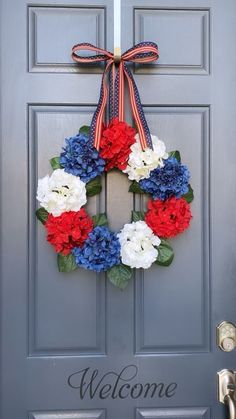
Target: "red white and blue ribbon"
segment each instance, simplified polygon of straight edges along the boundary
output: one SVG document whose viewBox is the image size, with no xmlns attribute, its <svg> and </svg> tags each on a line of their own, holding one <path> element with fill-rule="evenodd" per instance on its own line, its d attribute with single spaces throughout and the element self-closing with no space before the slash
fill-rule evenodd
<svg viewBox="0 0 236 419">
<path fill-rule="evenodd" d="M 152 42 L 141 42 L 123 53 L 119 62 L 117 64 L 113 53 L 88 43 L 82 43 L 75 45 L 72 49 L 72 59 L 78 63 L 87 63 L 106 62 L 106 64 L 102 79 L 99 101 L 95 112 L 92 119 L 90 131 L 90 141 L 99 151 L 104 115 L 106 106 L 109 99 L 109 113 L 110 119 L 117 117 L 120 121 L 124 121 L 124 95 L 125 77 L 127 81 L 129 89 L 130 101 L 133 115 L 139 135 L 141 147 L 144 149 L 148 147 L 152 149 L 152 143 L 151 136 L 142 106 L 138 90 L 134 79 L 127 62 L 138 63 L 145 63 L 157 60 L 159 56 L 158 52 L 158 48 L 156 44 Z M 96 55 L 84 57 L 77 54 L 81 50 L 94 51 Z"/>
</svg>

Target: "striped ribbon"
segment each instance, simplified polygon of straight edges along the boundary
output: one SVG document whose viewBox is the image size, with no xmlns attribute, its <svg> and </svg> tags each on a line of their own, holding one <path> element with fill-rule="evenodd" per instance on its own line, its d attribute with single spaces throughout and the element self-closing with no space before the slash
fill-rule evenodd
<svg viewBox="0 0 236 419">
<path fill-rule="evenodd" d="M 158 48 L 156 44 L 152 42 L 142 42 L 129 49 L 122 55 L 119 63 L 115 62 L 114 54 L 106 50 L 97 47 L 88 43 L 82 43 L 75 45 L 72 49 L 72 59 L 78 63 L 86 63 L 105 62 L 106 64 L 102 79 L 99 101 L 95 112 L 92 119 L 90 131 L 90 141 L 99 151 L 103 119 L 106 106 L 109 100 L 109 115 L 110 119 L 117 117 L 120 121 L 124 121 L 124 95 L 125 77 L 127 81 L 129 89 L 130 101 L 133 115 L 138 131 L 142 150 L 147 147 L 152 148 L 152 143 L 151 136 L 144 113 L 136 84 L 127 62 L 140 63 L 145 63 L 157 60 L 159 56 L 158 52 Z M 97 54 L 85 57 L 78 55 L 78 52 L 84 50 L 94 51 Z"/>
</svg>

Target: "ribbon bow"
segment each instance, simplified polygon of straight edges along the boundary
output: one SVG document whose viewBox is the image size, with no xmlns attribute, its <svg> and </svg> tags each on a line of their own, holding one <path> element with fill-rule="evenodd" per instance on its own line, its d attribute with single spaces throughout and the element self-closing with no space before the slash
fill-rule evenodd
<svg viewBox="0 0 236 419">
<path fill-rule="evenodd" d="M 124 120 L 124 88 L 125 76 L 128 83 L 132 112 L 139 133 L 140 143 L 143 150 L 147 147 L 152 148 L 152 143 L 151 136 L 142 107 L 138 90 L 132 74 L 126 62 L 141 63 L 145 63 L 154 61 L 159 58 L 158 49 L 157 45 L 152 42 L 142 42 L 131 48 L 122 54 L 118 63 L 114 54 L 106 50 L 97 47 L 88 43 L 81 43 L 72 47 L 72 59 L 78 63 L 85 63 L 106 62 L 106 64 L 102 79 L 99 101 L 95 112 L 92 119 L 90 131 L 90 141 L 99 151 L 103 119 L 109 95 L 109 119 L 118 118 L 120 122 Z M 76 53 L 82 50 L 87 50 L 96 52 L 98 54 L 92 56 L 82 57 Z M 107 75 L 109 80 L 109 91 L 107 84 Z"/>
</svg>

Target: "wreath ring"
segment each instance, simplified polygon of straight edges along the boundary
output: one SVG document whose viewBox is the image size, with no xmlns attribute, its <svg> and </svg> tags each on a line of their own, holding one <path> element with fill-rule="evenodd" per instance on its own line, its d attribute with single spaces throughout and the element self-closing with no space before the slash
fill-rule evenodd
<svg viewBox="0 0 236 419">
<path fill-rule="evenodd" d="M 108 279 L 116 286 L 123 289 L 127 286 L 132 276 L 132 270 L 141 268 L 146 269 L 150 268 L 153 263 L 162 266 L 169 266 L 174 258 L 174 251 L 168 239 L 175 237 L 189 227 L 191 218 L 190 204 L 193 199 L 193 191 L 189 183 L 190 174 L 187 166 L 182 164 L 179 151 L 167 152 L 164 142 L 152 135 L 153 149 L 148 148 L 142 149 L 139 139 L 139 135 L 130 125 L 115 118 L 107 126 L 103 126 L 99 151 L 90 143 L 89 138 L 90 127 L 86 126 L 81 127 L 78 134 L 66 139 L 66 143 L 60 155 L 50 160 L 53 172 L 38 181 L 37 198 L 41 206 L 36 212 L 37 217 L 45 226 L 47 233 L 47 240 L 54 248 L 57 253 L 57 264 L 60 272 L 70 272 L 80 267 L 97 272 L 107 272 Z M 126 174 L 131 182 L 128 192 L 148 195 L 149 198 L 146 211 L 132 211 L 131 222 L 124 225 L 120 232 L 114 232 L 109 229 L 106 213 L 90 216 L 84 207 L 88 198 L 100 193 L 102 189 L 101 178 L 103 172 L 116 169 Z"/>
</svg>

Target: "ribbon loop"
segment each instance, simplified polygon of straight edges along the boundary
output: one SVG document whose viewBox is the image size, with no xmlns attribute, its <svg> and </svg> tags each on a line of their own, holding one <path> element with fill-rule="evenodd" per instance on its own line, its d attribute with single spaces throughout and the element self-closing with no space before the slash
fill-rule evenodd
<svg viewBox="0 0 236 419">
<path fill-rule="evenodd" d="M 106 66 L 102 78 L 101 88 L 99 101 L 95 112 L 92 119 L 90 133 L 90 141 L 99 151 L 103 119 L 108 99 L 109 97 L 109 115 L 110 119 L 117 117 L 120 121 L 124 121 L 124 89 L 125 77 L 127 81 L 129 89 L 131 106 L 133 115 L 139 134 L 140 142 L 142 149 L 148 147 L 152 148 L 152 143 L 151 136 L 142 106 L 138 90 L 132 74 L 126 62 L 141 63 L 153 62 L 159 58 L 158 49 L 157 45 L 153 42 L 141 42 L 123 53 L 119 59 L 112 53 L 88 43 L 82 43 L 75 45 L 72 49 L 72 59 L 78 63 L 88 63 L 105 62 Z M 83 50 L 96 52 L 96 55 L 82 56 L 77 53 Z M 106 79 L 108 75 L 109 82 L 109 89 L 108 91 Z"/>
<path fill-rule="evenodd" d="M 129 61 L 139 63 L 151 62 L 156 60 L 159 58 L 158 49 L 157 45 L 153 42 L 142 42 L 138 44 L 128 50 L 122 55 L 122 59 L 125 61 Z"/>
<path fill-rule="evenodd" d="M 113 54 L 106 50 L 97 47 L 89 43 L 79 43 L 81 44 L 76 44 L 72 49 L 72 58 L 75 62 L 82 63 L 97 62 L 106 61 L 110 59 L 114 60 L 113 59 Z M 81 50 L 93 51 L 99 53 L 99 54 L 83 57 L 77 54 L 78 51 L 83 51 Z"/>
</svg>

